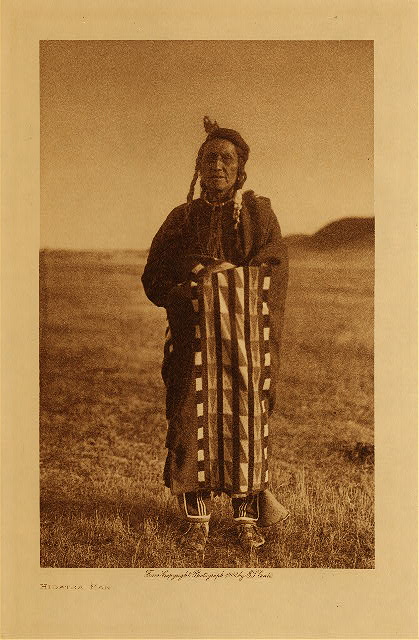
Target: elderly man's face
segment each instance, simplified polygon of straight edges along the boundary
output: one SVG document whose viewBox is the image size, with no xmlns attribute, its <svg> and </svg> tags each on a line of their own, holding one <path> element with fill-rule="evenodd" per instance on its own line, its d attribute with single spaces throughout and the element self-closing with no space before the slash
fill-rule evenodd
<svg viewBox="0 0 419 640">
<path fill-rule="evenodd" d="M 202 180 L 209 195 L 213 197 L 222 197 L 230 191 L 236 182 L 238 170 L 238 155 L 235 146 L 230 141 L 222 139 L 213 139 L 206 143 L 204 149 L 200 169 Z"/>
</svg>

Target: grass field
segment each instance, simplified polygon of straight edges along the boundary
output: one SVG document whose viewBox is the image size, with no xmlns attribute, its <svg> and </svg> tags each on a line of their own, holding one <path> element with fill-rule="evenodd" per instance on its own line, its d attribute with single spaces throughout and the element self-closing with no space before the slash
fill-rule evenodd
<svg viewBox="0 0 419 640">
<path fill-rule="evenodd" d="M 40 260 L 40 345 L 41 375 L 40 442 L 41 520 L 41 567 L 192 567 L 198 563 L 183 550 L 180 537 L 185 528 L 175 500 L 161 482 L 165 453 L 164 390 L 160 372 L 165 324 L 165 314 L 146 300 L 140 280 L 145 258 L 140 252 L 86 253 L 43 251 Z M 373 379 L 373 307 L 374 261 L 372 248 L 316 253 L 293 251 L 290 262 L 290 279 L 282 353 L 282 378 L 279 389 L 279 409 L 270 422 L 271 444 L 270 468 L 273 491 L 292 515 L 284 524 L 266 531 L 267 544 L 250 558 L 237 547 L 228 499 L 215 499 L 210 540 L 203 565 L 210 567 L 308 567 L 373 568 L 374 562 Z"/>
</svg>

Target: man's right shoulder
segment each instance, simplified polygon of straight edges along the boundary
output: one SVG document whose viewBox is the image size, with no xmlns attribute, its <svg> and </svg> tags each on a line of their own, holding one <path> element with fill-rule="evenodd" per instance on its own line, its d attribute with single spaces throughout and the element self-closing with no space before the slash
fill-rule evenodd
<svg viewBox="0 0 419 640">
<path fill-rule="evenodd" d="M 184 204 L 179 205 L 172 210 L 167 217 L 165 222 L 170 223 L 179 223 L 183 222 L 186 218 L 188 207 L 187 203 L 182 203 Z"/>
</svg>

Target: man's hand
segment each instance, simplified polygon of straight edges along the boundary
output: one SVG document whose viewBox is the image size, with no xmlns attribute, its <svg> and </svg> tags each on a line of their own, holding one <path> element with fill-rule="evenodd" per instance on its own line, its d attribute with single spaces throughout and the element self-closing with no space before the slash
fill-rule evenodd
<svg viewBox="0 0 419 640">
<path fill-rule="evenodd" d="M 167 306 L 175 303 L 181 300 L 191 300 L 192 296 L 191 285 L 189 281 L 184 282 L 179 284 L 173 287 L 169 292 L 167 296 Z"/>
<path fill-rule="evenodd" d="M 220 262 L 219 260 L 218 262 L 206 266 L 205 271 L 206 274 L 220 272 L 228 269 L 235 268 L 236 265 L 233 264 L 225 261 Z"/>
</svg>

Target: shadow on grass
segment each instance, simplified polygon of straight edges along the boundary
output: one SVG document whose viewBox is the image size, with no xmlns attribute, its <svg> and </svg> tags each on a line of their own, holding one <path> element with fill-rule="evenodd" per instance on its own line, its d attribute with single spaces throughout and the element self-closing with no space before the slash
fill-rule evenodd
<svg viewBox="0 0 419 640">
<path fill-rule="evenodd" d="M 204 558 L 198 558 L 188 551 L 183 538 L 187 525 L 173 497 L 159 492 L 113 500 L 102 496 L 86 500 L 44 497 L 41 504 L 41 567 L 108 567 L 143 568 L 244 567 L 277 568 L 284 567 L 373 568 L 373 546 L 370 504 L 358 489 L 346 492 L 341 496 L 336 492 L 314 491 L 315 487 L 303 486 L 300 478 L 300 486 L 286 493 L 284 502 L 290 509 L 290 519 L 262 531 L 267 543 L 251 557 L 240 549 L 228 500 L 224 497 L 214 501 L 214 509 L 210 524 L 210 533 Z"/>
<path fill-rule="evenodd" d="M 135 502 L 131 499 L 116 500 L 100 497 L 89 502 L 75 499 L 57 498 L 45 496 L 41 502 L 41 567 L 108 567 L 153 568 L 240 567 L 258 567 L 257 555 L 250 556 L 240 549 L 233 521 L 226 508 L 228 500 L 217 500 L 211 523 L 210 535 L 204 559 L 187 550 L 183 536 L 188 526 L 174 498 L 165 494 L 163 499 L 161 495 L 140 496 Z"/>
<path fill-rule="evenodd" d="M 62 518 L 66 519 L 76 517 L 89 518 L 106 517 L 110 518 L 119 516 L 124 521 L 129 521 L 130 527 L 135 528 L 140 527 L 145 520 L 154 519 L 168 526 L 174 526 L 181 527 L 183 520 L 174 499 L 166 500 L 163 504 L 161 497 L 151 496 L 141 496 L 133 503 L 132 498 L 125 498 L 111 499 L 104 497 L 98 497 L 89 502 L 69 498 L 43 497 L 40 502 L 41 521 L 51 521 Z"/>
</svg>

